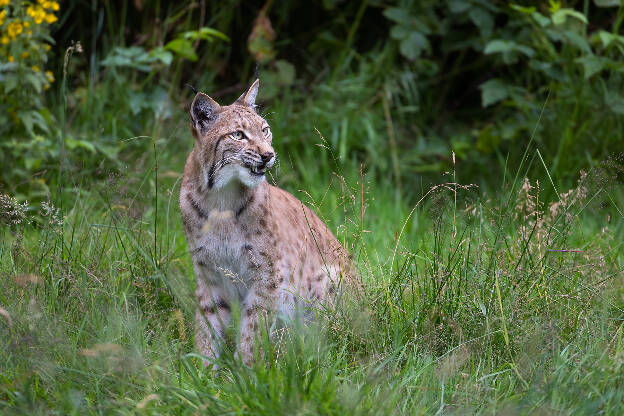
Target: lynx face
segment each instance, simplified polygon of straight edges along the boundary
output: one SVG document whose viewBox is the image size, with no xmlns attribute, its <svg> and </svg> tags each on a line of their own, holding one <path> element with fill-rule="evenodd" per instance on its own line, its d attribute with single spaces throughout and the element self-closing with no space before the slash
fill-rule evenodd
<svg viewBox="0 0 624 416">
<path fill-rule="evenodd" d="M 233 181 L 237 181 L 248 187 L 253 188 L 265 180 L 266 170 L 271 168 L 275 161 L 275 154 L 272 144 L 272 134 L 267 122 L 254 111 L 254 107 L 245 102 L 256 98 L 244 95 L 231 105 L 227 106 L 221 106 L 205 94 L 199 93 L 194 100 L 191 107 L 192 129 L 198 151 L 199 163 L 201 167 L 205 186 L 209 189 L 221 189 Z"/>
</svg>

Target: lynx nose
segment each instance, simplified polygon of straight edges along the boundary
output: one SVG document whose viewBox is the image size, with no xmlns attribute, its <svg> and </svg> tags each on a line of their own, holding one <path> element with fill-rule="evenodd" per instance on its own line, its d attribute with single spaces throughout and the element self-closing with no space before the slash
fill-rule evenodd
<svg viewBox="0 0 624 416">
<path fill-rule="evenodd" d="M 265 152 L 265 153 L 260 155 L 263 165 L 268 165 L 271 160 L 273 159 L 274 155 L 274 153 L 269 151 L 270 152 Z"/>
</svg>

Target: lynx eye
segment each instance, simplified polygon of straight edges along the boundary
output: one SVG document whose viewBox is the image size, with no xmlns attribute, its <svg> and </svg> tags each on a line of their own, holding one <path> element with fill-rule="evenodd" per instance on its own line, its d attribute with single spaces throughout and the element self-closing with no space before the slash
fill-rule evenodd
<svg viewBox="0 0 624 416">
<path fill-rule="evenodd" d="M 262 129 L 262 131 L 265 137 L 269 135 L 269 131 L 270 131 L 268 126 Z"/>
<path fill-rule="evenodd" d="M 233 139 L 238 140 L 242 140 L 244 138 L 244 134 L 240 131 L 237 131 L 233 133 L 232 132 L 231 136 Z"/>
</svg>

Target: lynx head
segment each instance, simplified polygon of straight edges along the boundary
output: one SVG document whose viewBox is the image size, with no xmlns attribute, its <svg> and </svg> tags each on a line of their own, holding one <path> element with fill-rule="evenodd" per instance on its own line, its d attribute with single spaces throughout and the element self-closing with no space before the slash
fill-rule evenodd
<svg viewBox="0 0 624 416">
<path fill-rule="evenodd" d="M 255 102 L 260 81 L 256 79 L 249 89 L 232 104 L 228 106 L 221 106 L 206 94 L 197 93 L 191 105 L 191 130 L 195 140 L 195 151 L 207 188 L 220 189 L 232 181 L 237 181 L 248 187 L 255 187 L 265 179 L 265 171 L 273 166 L 275 159 L 275 153 L 272 144 L 272 134 L 267 122 L 255 110 Z"/>
</svg>

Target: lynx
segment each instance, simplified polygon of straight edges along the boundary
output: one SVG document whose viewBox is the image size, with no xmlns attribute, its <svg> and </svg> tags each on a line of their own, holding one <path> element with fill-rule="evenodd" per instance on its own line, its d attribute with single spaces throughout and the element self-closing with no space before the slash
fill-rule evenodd
<svg viewBox="0 0 624 416">
<path fill-rule="evenodd" d="M 194 266 L 198 306 L 196 312 L 196 347 L 209 360 L 218 357 L 223 344 L 224 331 L 229 326 L 233 307 L 240 309 L 240 324 L 236 355 L 248 364 L 254 360 L 254 343 L 262 322 L 277 314 L 295 318 L 299 309 L 332 302 L 341 282 L 351 285 L 355 278 L 346 252 L 325 224 L 307 207 L 291 194 L 266 182 L 265 173 L 275 164 L 276 156 L 272 144 L 272 133 L 267 121 L 257 113 L 255 102 L 260 82 L 256 79 L 246 92 L 229 106 L 221 106 L 206 94 L 197 93 L 190 107 L 191 129 L 195 145 L 186 162 L 180 194 L 182 220 Z"/>
</svg>

